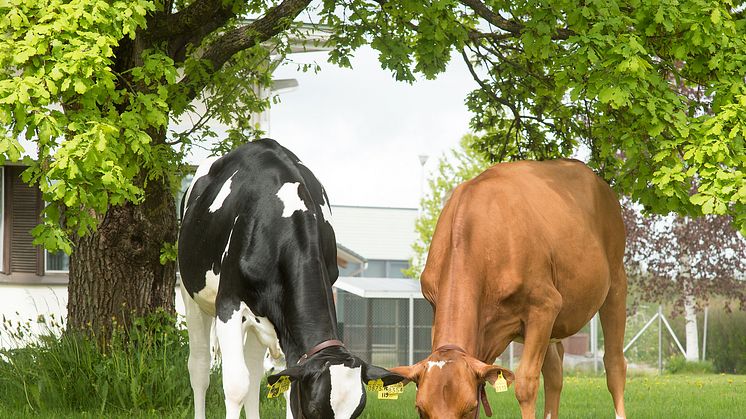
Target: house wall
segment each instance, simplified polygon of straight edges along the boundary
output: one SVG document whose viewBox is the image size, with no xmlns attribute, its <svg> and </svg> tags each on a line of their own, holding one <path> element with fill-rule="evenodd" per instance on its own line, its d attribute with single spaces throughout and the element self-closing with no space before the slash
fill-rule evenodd
<svg viewBox="0 0 746 419">
<path fill-rule="evenodd" d="M 0 317 L 3 322 L 0 326 L 0 348 L 11 348 L 26 344 L 34 337 L 41 333 L 53 332 L 58 333 L 62 330 L 61 322 L 67 318 L 67 311 L 68 289 L 66 284 L 37 285 L 6 283 L 0 283 Z M 179 315 L 184 316 L 184 306 L 181 296 L 180 285 L 175 286 L 175 295 L 176 311 Z M 19 340 L 14 337 L 16 331 L 21 330 L 28 327 L 29 332 L 23 340 Z"/>
</svg>

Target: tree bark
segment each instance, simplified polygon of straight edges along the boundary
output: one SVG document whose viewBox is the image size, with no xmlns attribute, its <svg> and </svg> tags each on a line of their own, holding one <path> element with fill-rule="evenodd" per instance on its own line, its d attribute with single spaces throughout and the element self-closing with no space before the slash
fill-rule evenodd
<svg viewBox="0 0 746 419">
<path fill-rule="evenodd" d="M 685 322 L 686 344 L 686 355 L 685 357 L 687 361 L 699 361 L 699 344 L 696 311 L 696 301 L 694 295 L 687 295 L 685 298 Z"/>
<path fill-rule="evenodd" d="M 174 312 L 175 262 L 170 262 L 165 265 L 160 264 L 160 250 L 165 242 L 176 242 L 177 228 L 175 204 L 165 179 L 148 180 L 145 192 L 145 201 L 138 205 L 127 203 L 121 206 L 112 206 L 103 217 L 98 230 L 76 240 L 75 246 L 70 262 L 70 273 L 68 311 L 68 329 L 95 335 L 100 342 L 106 342 L 116 324 L 128 326 L 134 316 L 143 316 L 159 309 Z"/>
</svg>

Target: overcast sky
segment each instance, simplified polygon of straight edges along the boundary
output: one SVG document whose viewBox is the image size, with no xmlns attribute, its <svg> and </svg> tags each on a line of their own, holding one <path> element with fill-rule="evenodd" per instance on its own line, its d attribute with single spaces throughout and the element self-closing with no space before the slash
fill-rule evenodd
<svg viewBox="0 0 746 419">
<path fill-rule="evenodd" d="M 326 53 L 297 54 L 292 57 L 296 64 L 288 64 L 276 69 L 274 79 L 296 78 L 300 84 L 296 90 L 282 94 L 281 102 L 271 108 L 269 135 L 294 152 L 316 175 L 325 186 L 332 204 L 401 207 L 416 207 L 419 201 L 420 187 L 420 168 L 418 154 L 430 155 L 426 170 L 435 168 L 438 157 L 458 144 L 461 137 L 468 132 L 469 114 L 464 103 L 465 96 L 477 86 L 459 59 L 453 61 L 447 72 L 434 81 L 422 80 L 412 85 L 395 81 L 390 72 L 381 69 L 376 52 L 367 47 L 357 51 L 352 71 L 326 63 Z M 320 73 L 303 73 L 297 69 L 297 62 L 315 62 L 323 67 Z"/>
</svg>

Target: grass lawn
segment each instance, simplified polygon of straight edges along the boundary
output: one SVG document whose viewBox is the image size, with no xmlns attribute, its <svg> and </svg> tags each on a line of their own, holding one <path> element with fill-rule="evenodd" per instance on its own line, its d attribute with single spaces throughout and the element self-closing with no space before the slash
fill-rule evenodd
<svg viewBox="0 0 746 419">
<path fill-rule="evenodd" d="M 642 418 L 746 418 L 746 375 L 667 375 L 663 376 L 637 376 L 628 378 L 625 397 L 628 417 L 635 419 Z M 565 377 L 560 412 L 562 418 L 613 418 L 614 414 L 610 396 L 603 377 L 571 377 Z M 0 418 L 173 418 L 188 418 L 192 417 L 191 406 L 183 406 L 170 412 L 148 412 L 138 411 L 116 412 L 93 412 L 89 413 L 50 411 L 46 412 L 15 412 L 4 409 L 0 394 Z M 374 393 L 368 393 L 369 399 L 363 418 L 377 419 L 384 418 L 417 418 L 414 408 L 415 387 L 411 383 L 397 401 L 377 400 Z M 514 418 L 521 415 L 511 387 L 507 393 L 497 394 L 488 388 L 488 394 L 495 418 L 505 417 Z M 208 398 L 208 418 L 219 418 L 224 416 L 219 384 L 211 386 Z M 284 418 L 284 402 L 281 398 L 272 400 L 262 399 L 262 418 Z M 543 395 L 540 394 L 538 414 L 543 410 Z"/>
</svg>

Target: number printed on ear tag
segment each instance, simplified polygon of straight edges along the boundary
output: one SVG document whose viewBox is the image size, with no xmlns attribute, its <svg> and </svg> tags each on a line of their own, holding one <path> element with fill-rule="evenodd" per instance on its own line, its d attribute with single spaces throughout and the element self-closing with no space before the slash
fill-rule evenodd
<svg viewBox="0 0 746 419">
<path fill-rule="evenodd" d="M 384 390 L 384 385 L 382 379 L 379 379 L 375 380 L 369 380 L 367 384 L 366 389 L 369 391 L 375 391 L 379 392 Z"/>
<path fill-rule="evenodd" d="M 496 392 L 506 392 L 508 389 L 507 381 L 506 380 L 503 376 L 502 372 L 501 371 L 493 386 Z"/>
<path fill-rule="evenodd" d="M 398 398 L 398 393 L 396 393 L 386 390 L 382 391 L 378 391 L 378 399 L 385 400 L 397 400 Z"/>
<path fill-rule="evenodd" d="M 268 385 L 269 389 L 267 397 L 270 398 L 275 398 L 286 391 L 290 388 L 290 379 L 286 376 L 281 376 L 279 380 L 272 385 Z"/>
<path fill-rule="evenodd" d="M 385 387 L 384 390 L 394 394 L 400 394 L 404 392 L 404 387 L 402 383 L 400 382 L 401 383 L 396 383 Z"/>
</svg>

